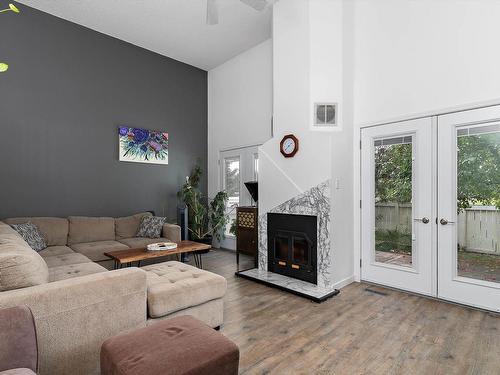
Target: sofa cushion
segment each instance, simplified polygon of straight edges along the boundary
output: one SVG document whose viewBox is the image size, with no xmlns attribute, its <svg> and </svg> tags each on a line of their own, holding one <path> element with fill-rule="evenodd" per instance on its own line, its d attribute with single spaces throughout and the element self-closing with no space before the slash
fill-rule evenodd
<svg viewBox="0 0 500 375">
<path fill-rule="evenodd" d="M 151 212 L 142 212 L 144 213 L 139 213 L 131 216 L 115 218 L 115 228 L 116 240 L 120 239 L 134 237 L 137 233 L 143 216 L 152 216 Z"/>
<path fill-rule="evenodd" d="M 91 262 L 91 260 L 85 256 L 81 254 L 72 252 L 74 253 L 43 257 L 49 268 L 49 273 L 51 268 L 66 265 L 85 263 Z"/>
<path fill-rule="evenodd" d="M 170 242 L 170 240 L 166 238 L 161 237 L 159 238 L 148 238 L 132 237 L 134 238 L 130 238 L 120 239 L 119 242 L 124 244 L 131 248 L 145 248 L 148 244 L 162 242 Z"/>
<path fill-rule="evenodd" d="M 227 286 L 227 282 L 225 278 L 219 275 L 176 261 L 171 261 L 140 267 L 147 272 L 147 293 L 148 311 L 150 318 L 158 318 L 189 307 L 199 305 L 208 301 L 224 297 Z"/>
<path fill-rule="evenodd" d="M 47 283 L 49 278 L 49 274 L 47 265 L 40 255 L 32 249 L 28 245 L 17 232 L 8 225 L 0 221 L 0 291 L 4 291 L 37 285 Z"/>
<path fill-rule="evenodd" d="M 67 244 L 68 230 L 68 221 L 66 218 L 48 217 L 20 217 L 14 218 L 5 219 L 4 222 L 10 225 L 31 222 L 37 226 L 44 237 L 46 241 L 48 246 L 54 246 L 58 245 L 63 246 Z"/>
<path fill-rule="evenodd" d="M 137 237 L 154 238 L 159 238 L 161 235 L 163 226 L 166 220 L 167 219 L 163 217 L 149 216 L 142 217 L 140 225 L 136 235 Z"/>
<path fill-rule="evenodd" d="M 108 270 L 96 263 L 88 262 L 84 263 L 65 265 L 49 268 L 49 281 L 51 282 L 63 280 L 83 276 L 103 272 L 108 272 Z"/>
<path fill-rule="evenodd" d="M 181 241 L 181 227 L 175 224 L 165 223 L 163 226 L 162 233 L 162 237 L 167 238 L 171 241 L 173 242 L 180 243 Z"/>
<path fill-rule="evenodd" d="M 113 240 L 109 241 L 99 241 L 84 243 L 80 243 L 71 245 L 71 249 L 78 253 L 83 254 L 91 260 L 95 262 L 106 260 L 109 260 L 110 258 L 104 255 L 105 252 L 119 250 L 125 250 L 130 248 L 127 245 Z"/>
<path fill-rule="evenodd" d="M 69 224 L 68 246 L 69 245 L 99 241 L 115 240 L 115 222 L 114 218 L 106 217 L 88 217 L 68 216 Z"/>
<path fill-rule="evenodd" d="M 43 258 L 57 255 L 70 254 L 74 253 L 74 251 L 70 248 L 66 246 L 49 246 L 43 250 L 39 252 L 38 252 L 42 257 Z"/>
<path fill-rule="evenodd" d="M 47 244 L 42 234 L 36 225 L 30 222 L 19 224 L 12 224 L 11 227 L 17 232 L 21 235 L 21 236 L 28 244 L 32 249 L 38 252 L 46 248 Z"/>
</svg>

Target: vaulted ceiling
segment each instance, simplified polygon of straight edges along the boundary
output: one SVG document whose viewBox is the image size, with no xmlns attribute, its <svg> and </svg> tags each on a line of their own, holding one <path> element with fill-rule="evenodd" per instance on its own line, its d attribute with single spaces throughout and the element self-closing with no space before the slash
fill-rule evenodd
<svg viewBox="0 0 500 375">
<path fill-rule="evenodd" d="M 206 0 L 20 0 L 21 3 L 100 32 L 205 70 L 210 70 L 240 53 L 271 37 L 271 8 L 259 12 L 237 0 L 216 0 L 219 11 L 219 25 L 206 25 Z"/>
</svg>

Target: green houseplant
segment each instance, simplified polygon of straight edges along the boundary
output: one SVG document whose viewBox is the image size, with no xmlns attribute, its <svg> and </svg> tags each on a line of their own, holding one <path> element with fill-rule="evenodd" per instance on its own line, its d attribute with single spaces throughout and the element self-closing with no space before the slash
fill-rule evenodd
<svg viewBox="0 0 500 375">
<path fill-rule="evenodd" d="M 225 237 L 225 228 L 229 221 L 229 214 L 226 209 L 228 200 L 228 194 L 224 191 L 219 191 L 214 198 L 210 199 L 204 196 L 199 188 L 199 181 L 203 171 L 198 163 L 193 169 L 178 193 L 178 197 L 183 204 L 188 208 L 188 229 L 192 240 L 209 244 L 211 244 L 214 236 L 219 241 Z"/>
</svg>

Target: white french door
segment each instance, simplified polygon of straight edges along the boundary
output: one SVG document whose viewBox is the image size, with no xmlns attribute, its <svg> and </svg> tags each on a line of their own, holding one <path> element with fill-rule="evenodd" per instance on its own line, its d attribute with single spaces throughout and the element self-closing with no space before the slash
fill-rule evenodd
<svg viewBox="0 0 500 375">
<path fill-rule="evenodd" d="M 431 295 L 436 294 L 434 269 L 435 247 L 432 238 L 433 227 L 431 223 L 433 215 L 433 158 L 432 135 L 433 125 L 431 119 L 420 119 L 362 129 L 362 279 L 422 294 Z"/>
<path fill-rule="evenodd" d="M 245 186 L 245 182 L 254 181 L 258 180 L 258 146 L 251 146 L 221 151 L 219 160 L 220 178 L 221 189 L 226 191 L 229 197 L 227 207 L 227 212 L 229 213 L 230 221 L 229 225 L 227 225 L 225 234 L 226 238 L 221 242 L 220 246 L 225 248 L 232 249 L 236 249 L 235 237 L 230 232 L 231 222 L 236 219 L 236 206 L 247 206 L 255 204 Z"/>
<path fill-rule="evenodd" d="M 361 175 L 362 203 L 361 213 L 362 227 L 362 258 L 361 279 L 472 306 L 500 312 L 500 105 L 485 108 L 454 113 L 362 129 Z"/>
<path fill-rule="evenodd" d="M 439 297 L 452 301 L 500 312 L 500 212 L 498 208 L 500 204 L 500 107 L 497 106 L 440 116 L 438 120 L 438 243 L 438 267 Z"/>
</svg>

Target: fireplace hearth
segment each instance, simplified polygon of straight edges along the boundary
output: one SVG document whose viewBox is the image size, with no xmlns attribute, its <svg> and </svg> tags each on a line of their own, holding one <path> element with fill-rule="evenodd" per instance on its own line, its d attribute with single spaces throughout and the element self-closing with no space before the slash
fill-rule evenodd
<svg viewBox="0 0 500 375">
<path fill-rule="evenodd" d="M 332 252 L 330 240 L 330 181 L 326 181 L 270 209 L 263 210 L 259 217 L 259 248 L 258 267 L 236 272 L 237 276 L 298 295 L 320 303 L 339 293 L 335 287 L 332 275 Z M 279 265 L 280 261 L 287 264 Z"/>
<path fill-rule="evenodd" d="M 269 271 L 312 283 L 317 285 L 317 216 L 274 213 L 267 213 L 268 257 L 268 269 Z"/>
</svg>

